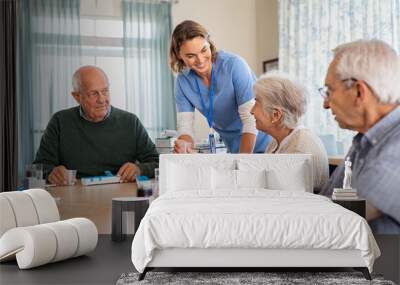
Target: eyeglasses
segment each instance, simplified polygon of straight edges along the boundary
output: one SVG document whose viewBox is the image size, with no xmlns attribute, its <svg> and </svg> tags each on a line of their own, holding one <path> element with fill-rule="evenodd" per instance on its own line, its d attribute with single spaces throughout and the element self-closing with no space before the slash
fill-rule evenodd
<svg viewBox="0 0 400 285">
<path fill-rule="evenodd" d="M 328 100 L 330 94 L 329 92 L 329 88 L 326 86 L 324 86 L 320 88 L 319 87 L 318 91 L 322 97 L 324 101 L 327 100 Z"/>
<path fill-rule="evenodd" d="M 326 86 L 324 86 L 318 89 L 318 90 L 324 101 L 325 100 L 329 100 L 329 98 L 331 94 L 332 91 Z M 352 87 L 354 83 L 358 81 L 358 79 L 352 78 L 348 78 L 346 79 L 340 80 L 345 83 L 347 89 L 351 88 Z"/>
</svg>

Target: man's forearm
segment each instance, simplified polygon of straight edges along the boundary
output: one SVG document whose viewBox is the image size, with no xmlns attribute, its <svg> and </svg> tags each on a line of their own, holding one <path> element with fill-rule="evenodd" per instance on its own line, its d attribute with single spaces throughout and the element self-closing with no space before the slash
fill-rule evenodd
<svg viewBox="0 0 400 285">
<path fill-rule="evenodd" d="M 382 213 L 376 208 L 372 205 L 370 203 L 366 202 L 366 220 L 369 221 L 370 221 L 379 217 L 382 216 Z"/>
</svg>

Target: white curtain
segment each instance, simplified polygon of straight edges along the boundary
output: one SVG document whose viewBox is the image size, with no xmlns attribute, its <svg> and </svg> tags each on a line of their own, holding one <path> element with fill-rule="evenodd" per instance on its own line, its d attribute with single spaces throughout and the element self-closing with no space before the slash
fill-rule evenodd
<svg viewBox="0 0 400 285">
<path fill-rule="evenodd" d="M 18 0 L 17 49 L 17 91 L 18 113 L 18 138 L 19 152 L 18 165 L 20 178 L 23 177 L 24 165 L 32 163 L 43 133 L 52 115 L 58 111 L 76 105 L 70 93 L 72 88 L 72 74 L 81 64 L 81 55 L 80 32 L 79 26 L 80 20 L 80 0 Z"/>
<path fill-rule="evenodd" d="M 384 40 L 398 51 L 400 50 L 400 0 L 279 0 L 279 69 L 290 74 L 299 79 L 309 87 L 310 95 L 308 109 L 304 119 L 305 125 L 324 138 L 333 137 L 336 143 L 337 151 L 346 153 L 351 143 L 354 133 L 340 129 L 329 111 L 322 108 L 322 99 L 317 90 L 323 85 L 328 65 L 332 58 L 331 50 L 340 44 L 362 38 L 366 39 L 375 38 Z M 328 150 L 332 155 L 336 150 Z"/>
<path fill-rule="evenodd" d="M 124 48 L 126 99 L 127 109 L 137 115 L 147 130 L 151 138 L 155 138 L 159 136 L 161 131 L 165 129 L 175 129 L 176 121 L 173 87 L 173 78 L 168 66 L 168 56 L 169 40 L 171 32 L 171 3 L 168 1 L 154 0 L 123 0 L 123 17 L 124 33 L 123 44 Z"/>
</svg>

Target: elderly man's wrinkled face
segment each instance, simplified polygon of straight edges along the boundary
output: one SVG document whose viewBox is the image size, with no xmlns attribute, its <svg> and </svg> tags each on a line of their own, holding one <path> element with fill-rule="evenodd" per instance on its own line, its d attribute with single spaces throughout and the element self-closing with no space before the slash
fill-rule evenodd
<svg viewBox="0 0 400 285">
<path fill-rule="evenodd" d="M 359 110 L 356 108 L 355 101 L 357 94 L 357 89 L 355 84 L 350 88 L 346 86 L 346 81 L 351 79 L 342 80 L 336 76 L 334 72 L 336 63 L 335 59 L 330 65 L 327 74 L 325 81 L 325 85 L 327 88 L 327 97 L 324 101 L 323 106 L 326 109 L 331 109 L 332 114 L 338 123 L 340 127 L 345 129 L 356 130 L 360 123 L 359 118 Z"/>
<path fill-rule="evenodd" d="M 73 95 L 82 108 L 85 115 L 88 119 L 94 122 L 98 122 L 103 120 L 107 113 L 110 106 L 110 102 L 109 85 L 107 79 L 101 71 L 97 69 L 93 68 L 89 68 L 81 71 L 81 86 L 79 92 L 73 92 Z"/>
</svg>

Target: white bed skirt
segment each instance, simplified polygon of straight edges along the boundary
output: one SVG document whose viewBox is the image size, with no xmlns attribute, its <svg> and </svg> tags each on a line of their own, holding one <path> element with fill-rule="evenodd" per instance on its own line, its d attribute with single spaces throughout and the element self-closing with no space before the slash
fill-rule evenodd
<svg viewBox="0 0 400 285">
<path fill-rule="evenodd" d="M 171 248 L 169 249 L 155 249 L 153 258 L 147 265 L 147 267 L 366 267 L 366 262 L 362 259 L 360 250 L 340 250 L 318 249 L 241 249 L 231 248 L 215 249 L 211 248 L 207 249 L 185 248 Z"/>
</svg>

